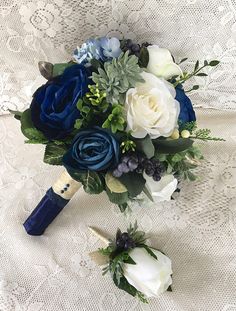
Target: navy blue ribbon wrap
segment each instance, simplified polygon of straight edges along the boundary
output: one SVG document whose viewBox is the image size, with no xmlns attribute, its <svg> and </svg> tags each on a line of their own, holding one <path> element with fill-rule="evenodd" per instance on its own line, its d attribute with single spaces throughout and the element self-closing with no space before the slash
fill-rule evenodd
<svg viewBox="0 0 236 311">
<path fill-rule="evenodd" d="M 26 231 L 29 235 L 38 236 L 43 234 L 45 230 L 49 225 L 56 217 L 62 210 L 67 204 L 69 200 L 64 199 L 54 192 L 52 188 L 50 188 L 46 193 L 45 195 L 31 214 L 27 219 L 24 224 L 23 224 Z"/>
</svg>

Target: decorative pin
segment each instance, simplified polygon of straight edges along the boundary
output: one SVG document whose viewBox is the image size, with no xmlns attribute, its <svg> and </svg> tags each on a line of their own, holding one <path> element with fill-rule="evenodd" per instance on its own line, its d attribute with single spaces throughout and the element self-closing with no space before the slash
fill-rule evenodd
<svg viewBox="0 0 236 311">
<path fill-rule="evenodd" d="M 53 76 L 53 64 L 49 62 L 43 61 L 39 61 L 38 65 L 39 69 L 40 72 L 42 76 L 48 80 L 50 80 Z"/>
</svg>

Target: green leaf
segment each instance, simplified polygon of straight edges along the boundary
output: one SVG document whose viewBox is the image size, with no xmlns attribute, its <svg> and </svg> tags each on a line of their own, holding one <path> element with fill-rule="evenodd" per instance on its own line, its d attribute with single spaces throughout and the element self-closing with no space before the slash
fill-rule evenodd
<svg viewBox="0 0 236 311">
<path fill-rule="evenodd" d="M 91 66 L 96 70 L 97 70 L 102 67 L 102 65 L 100 61 L 96 59 L 91 59 L 90 62 Z"/>
<path fill-rule="evenodd" d="M 146 47 L 142 47 L 140 51 L 139 62 L 140 67 L 146 68 L 148 66 L 149 58 L 149 53 L 147 48 Z"/>
<path fill-rule="evenodd" d="M 129 255 L 128 258 L 124 260 L 124 263 L 135 265 L 136 265 L 136 263 Z"/>
<path fill-rule="evenodd" d="M 204 62 L 204 66 L 208 66 L 208 61 L 206 59 Z"/>
<path fill-rule="evenodd" d="M 172 161 L 176 163 L 177 162 L 178 162 L 182 161 L 183 157 L 181 154 L 177 153 L 172 157 Z"/>
<path fill-rule="evenodd" d="M 119 283 L 115 276 L 115 273 L 113 276 L 113 280 L 115 284 L 118 288 L 123 290 L 126 291 L 126 292 L 134 297 L 135 297 L 137 293 L 137 289 L 134 286 L 130 285 L 124 276 L 120 278 Z"/>
<path fill-rule="evenodd" d="M 151 139 L 149 135 L 148 134 L 145 138 L 141 139 L 139 139 L 135 140 L 135 142 L 137 150 L 143 152 L 147 157 L 149 159 L 153 157 L 155 153 L 155 149 Z"/>
<path fill-rule="evenodd" d="M 218 65 L 220 62 L 221 61 L 216 60 L 212 60 L 211 62 L 210 60 L 209 66 L 213 67 Z"/>
<path fill-rule="evenodd" d="M 144 186 L 143 191 L 145 194 L 150 200 L 150 201 L 154 202 L 153 198 L 151 194 L 147 188 L 148 187 Z"/>
<path fill-rule="evenodd" d="M 204 73 L 199 73 L 195 76 L 208 76 L 208 74 Z"/>
<path fill-rule="evenodd" d="M 78 119 L 75 121 L 74 128 L 79 129 L 80 129 L 83 124 L 83 119 Z"/>
<path fill-rule="evenodd" d="M 11 110 L 12 109 L 8 109 L 8 111 L 12 114 L 14 114 L 14 118 L 18 120 L 20 120 L 23 113 L 23 112 Z"/>
<path fill-rule="evenodd" d="M 106 188 L 106 192 L 110 201 L 111 202 L 118 205 L 122 205 L 126 204 L 129 199 L 128 193 L 127 191 L 122 193 L 119 193 L 111 192 L 109 188 L 107 186 Z"/>
<path fill-rule="evenodd" d="M 75 64 L 72 62 L 69 63 L 58 63 L 53 65 L 53 77 L 63 74 L 64 70 L 69 67 Z"/>
<path fill-rule="evenodd" d="M 106 185 L 112 193 L 113 192 L 118 193 L 122 193 L 127 192 L 127 188 L 121 183 L 119 179 L 114 177 L 110 172 L 107 172 L 105 176 L 105 179 Z"/>
<path fill-rule="evenodd" d="M 104 189 L 104 179 L 98 173 L 91 171 L 82 171 L 68 170 L 68 172 L 72 178 L 79 182 L 81 182 L 85 191 L 86 192 L 90 194 L 97 194 L 101 193 Z"/>
<path fill-rule="evenodd" d="M 150 248 L 146 245 L 142 245 L 142 248 L 143 246 L 150 256 L 151 255 L 154 259 L 158 260 L 157 256 L 155 254 L 152 250 L 151 248 Z"/>
<path fill-rule="evenodd" d="M 152 141 L 155 147 L 157 153 L 174 154 L 185 150 L 191 147 L 194 141 L 188 138 L 180 138 L 178 139 L 173 140 L 161 139 L 156 139 Z"/>
<path fill-rule="evenodd" d="M 20 121 L 21 121 L 21 130 L 24 135 L 25 136 L 30 140 L 38 141 L 38 143 L 44 143 L 48 140 L 47 139 L 42 132 L 36 129 L 33 124 L 31 118 L 31 112 L 29 108 L 22 113 Z"/>
<path fill-rule="evenodd" d="M 199 67 L 199 61 L 198 59 L 195 65 L 194 70 L 195 72 Z"/>
<path fill-rule="evenodd" d="M 188 58 L 185 58 L 181 59 L 182 60 L 178 63 L 180 64 L 186 61 Z"/>
<path fill-rule="evenodd" d="M 131 197 L 135 197 L 140 194 L 143 190 L 146 182 L 142 175 L 135 172 L 128 172 L 130 173 L 123 174 L 119 179 L 126 187 L 130 196 Z"/>
<path fill-rule="evenodd" d="M 118 206 L 120 210 L 122 213 L 125 212 L 128 207 L 128 203 L 126 202 L 127 203 L 119 204 L 118 205 Z"/>
<path fill-rule="evenodd" d="M 64 155 L 67 150 L 67 147 L 64 145 L 57 145 L 53 143 L 50 143 L 46 145 L 44 156 L 44 162 L 51 165 L 63 165 L 62 162 L 63 155 Z"/>
<path fill-rule="evenodd" d="M 172 292 L 173 291 L 171 285 L 170 285 L 167 290 L 167 291 Z"/>
</svg>

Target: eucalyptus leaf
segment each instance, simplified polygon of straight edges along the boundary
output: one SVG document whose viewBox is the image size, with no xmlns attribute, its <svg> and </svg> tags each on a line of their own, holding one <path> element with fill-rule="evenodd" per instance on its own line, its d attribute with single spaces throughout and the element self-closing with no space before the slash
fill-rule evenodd
<svg viewBox="0 0 236 311">
<path fill-rule="evenodd" d="M 63 73 L 65 70 L 67 68 L 75 64 L 72 62 L 68 62 L 70 63 L 58 63 L 53 65 L 53 69 L 52 74 L 53 77 L 63 74 Z"/>
<path fill-rule="evenodd" d="M 109 172 L 107 172 L 105 176 L 105 179 L 106 185 L 112 193 L 113 192 L 118 193 L 122 193 L 127 192 L 127 188 L 119 181 L 120 180 L 116 178 Z"/>
<path fill-rule="evenodd" d="M 156 153 L 173 154 L 183 151 L 191 147 L 194 141 L 189 138 L 180 138 L 178 139 L 173 140 L 161 139 L 156 139 L 152 141 L 155 147 L 156 151 Z"/>
<path fill-rule="evenodd" d="M 153 157 L 155 153 L 155 148 L 149 135 L 148 134 L 145 138 L 141 139 L 136 139 L 135 142 L 137 150 L 143 152 L 149 159 Z"/>
</svg>

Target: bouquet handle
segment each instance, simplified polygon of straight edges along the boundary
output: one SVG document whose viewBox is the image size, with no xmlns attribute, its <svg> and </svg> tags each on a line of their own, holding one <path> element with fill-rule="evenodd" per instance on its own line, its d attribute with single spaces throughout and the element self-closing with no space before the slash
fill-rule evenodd
<svg viewBox="0 0 236 311">
<path fill-rule="evenodd" d="M 50 224 L 68 203 L 73 196 L 79 189 L 81 187 L 81 183 L 75 181 L 65 170 L 62 174 L 52 187 L 48 189 L 46 193 L 34 210 L 24 223 L 23 225 L 26 231 L 29 235 L 38 236 L 43 234 L 46 229 Z"/>
</svg>

